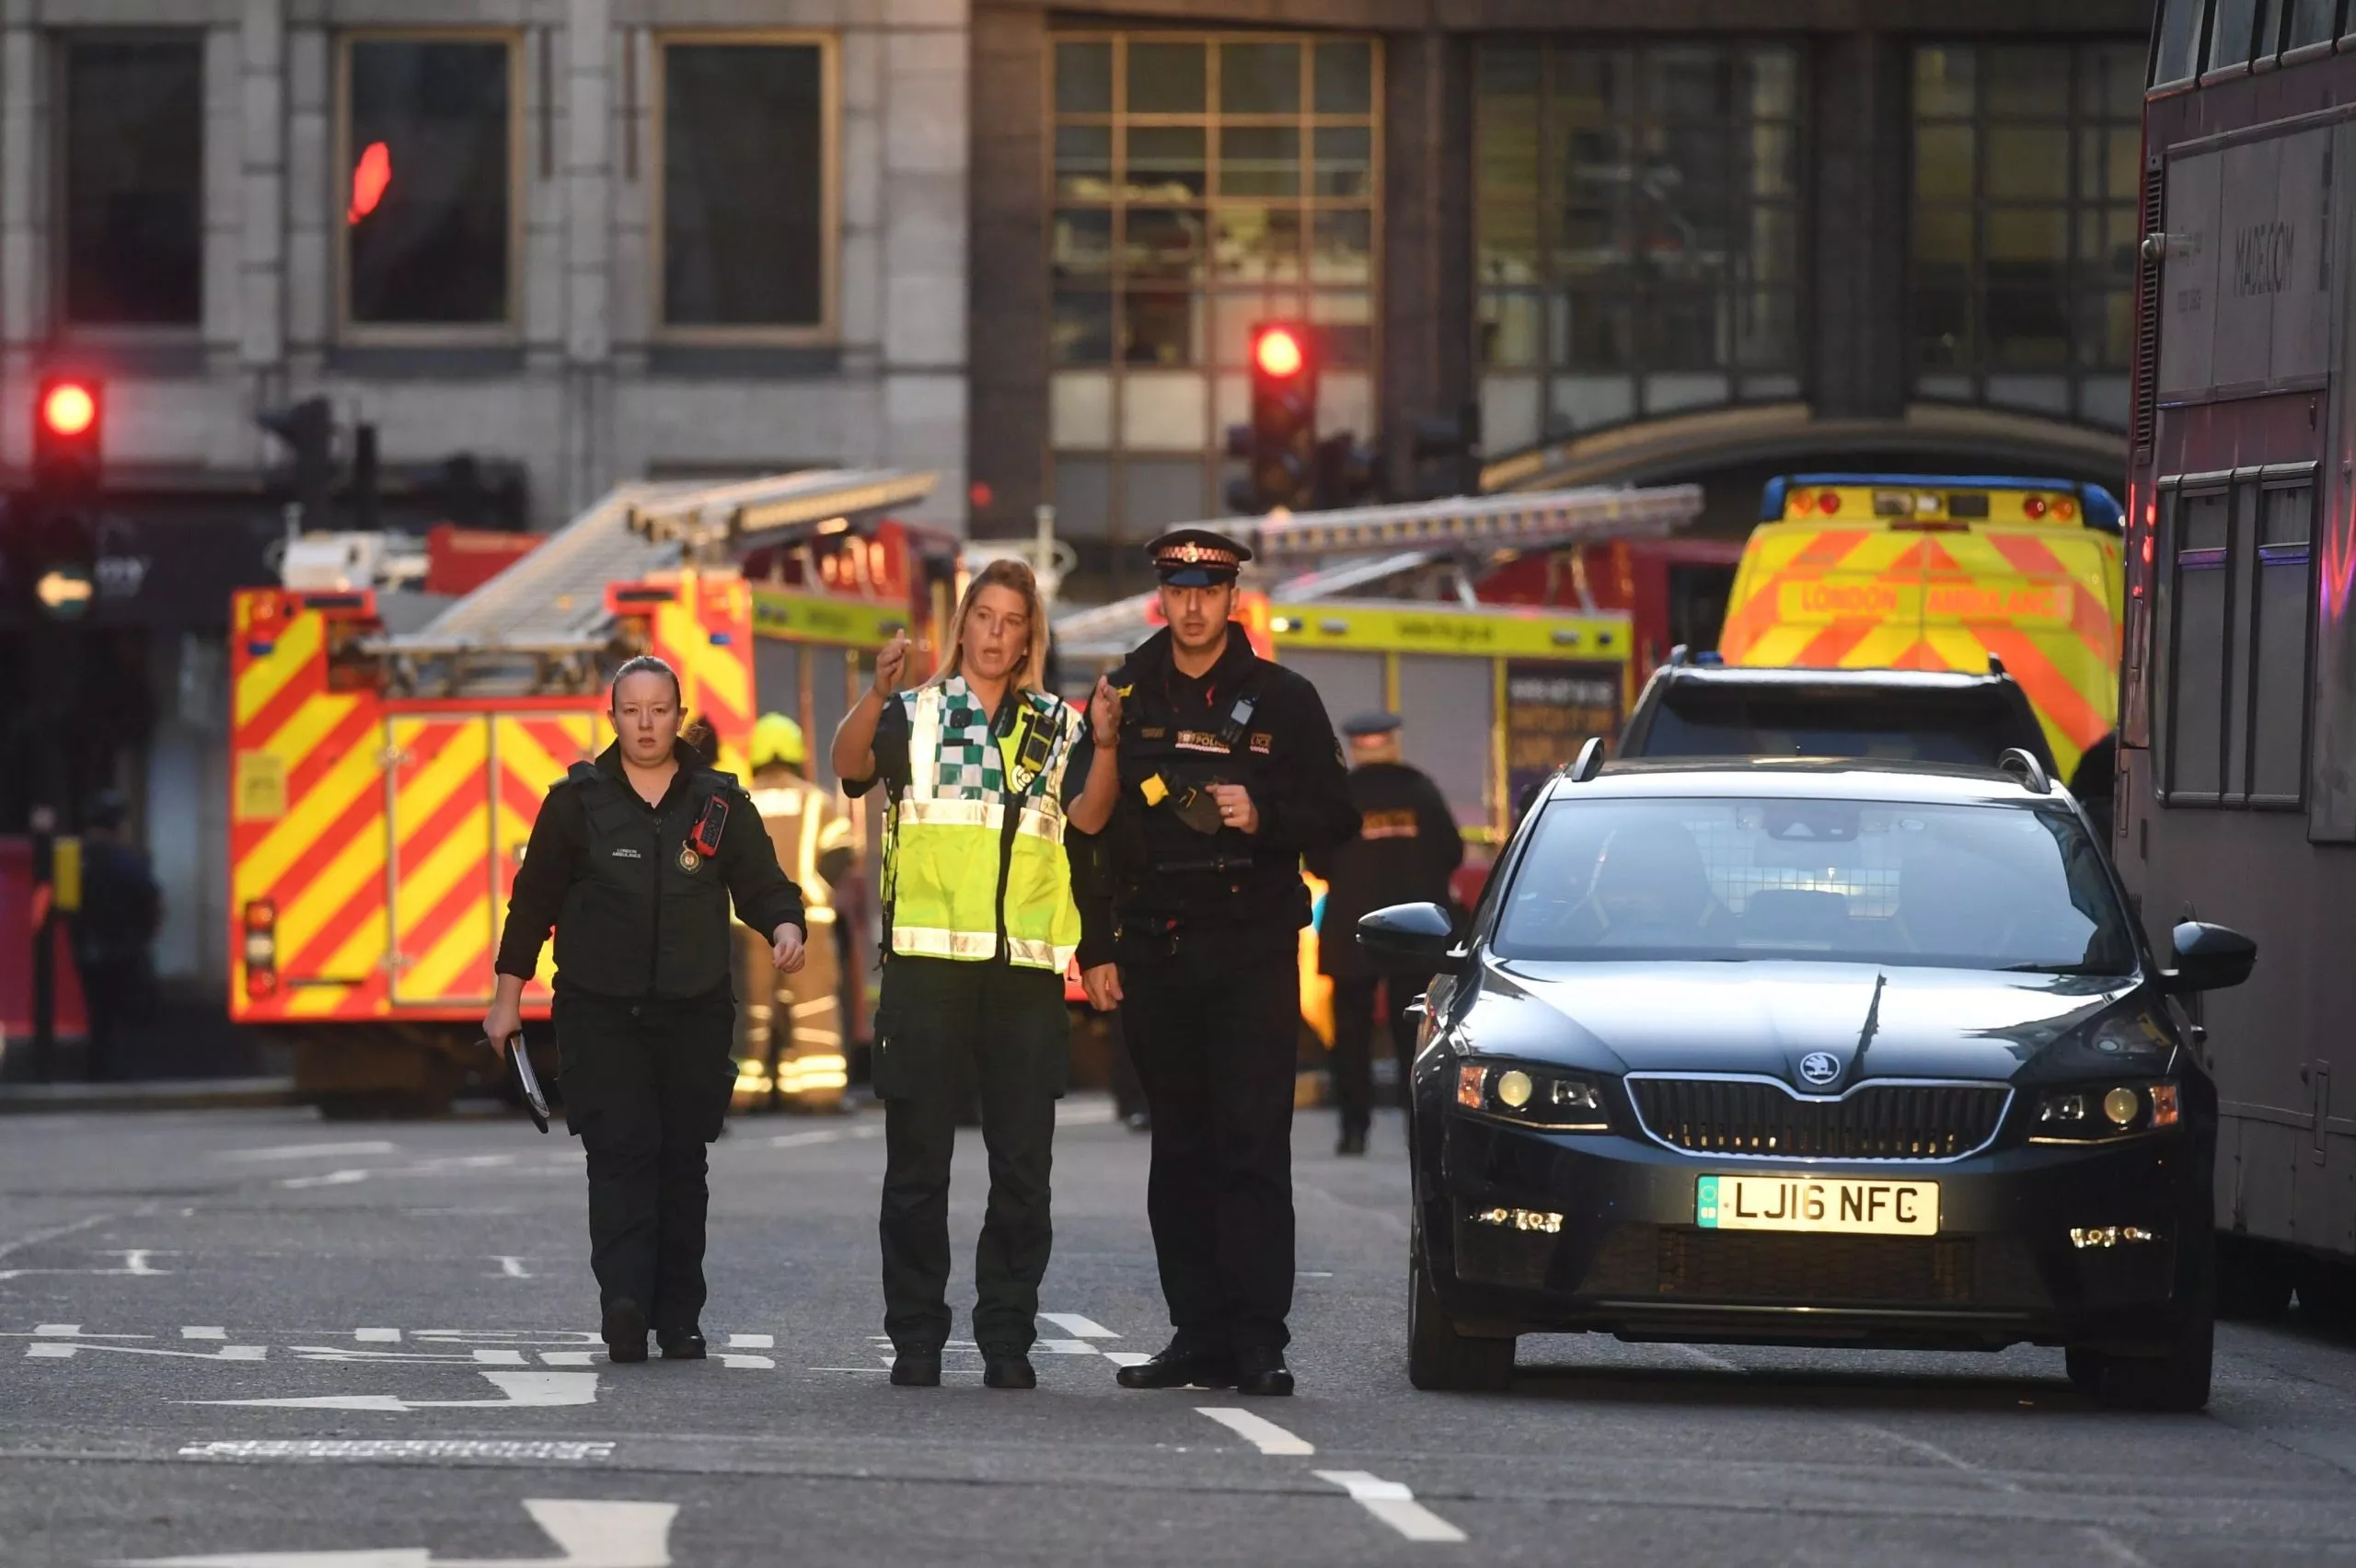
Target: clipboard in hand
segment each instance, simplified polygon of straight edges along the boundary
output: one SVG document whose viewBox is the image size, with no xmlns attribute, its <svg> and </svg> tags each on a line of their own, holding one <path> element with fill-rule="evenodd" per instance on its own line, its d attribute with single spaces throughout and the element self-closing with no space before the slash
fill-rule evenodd
<svg viewBox="0 0 2356 1568">
<path fill-rule="evenodd" d="M 523 1098 L 526 1109 L 538 1131 L 545 1136 L 550 1130 L 550 1111 L 543 1090 L 533 1067 L 520 1030 L 499 1049 L 510 1066 L 508 1069 Z M 490 1044 L 487 1037 L 481 1043 Z"/>
</svg>

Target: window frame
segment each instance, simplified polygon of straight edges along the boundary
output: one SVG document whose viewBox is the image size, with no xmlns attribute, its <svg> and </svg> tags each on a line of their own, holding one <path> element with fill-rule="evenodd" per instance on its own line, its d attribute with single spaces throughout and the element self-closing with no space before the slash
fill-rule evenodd
<svg viewBox="0 0 2356 1568">
<path fill-rule="evenodd" d="M 2322 501 L 2322 465 L 2311 459 L 2162 477 L 2156 483 L 2163 541 L 2153 575 L 2155 636 L 2164 640 L 2150 665 L 2158 686 L 2152 706 L 2154 797 L 2171 810 L 2303 811 L 2309 788 L 2306 769 L 2313 754 L 2316 604 L 2315 544 Z M 2299 658 L 2297 790 L 2289 794 L 2263 794 L 2257 790 L 2258 686 L 2265 507 L 2268 495 L 2304 489 L 2308 492 Z M 2189 499 L 2219 499 L 2224 502 L 2225 543 L 2223 549 L 2224 639 L 2222 647 L 2200 651 L 2220 663 L 2214 783 L 2204 790 L 2179 786 L 2177 747 L 2182 664 L 2180 567 L 2183 503 Z"/>
<path fill-rule="evenodd" d="M 832 346 L 839 341 L 841 329 L 839 299 L 843 176 L 841 166 L 841 40 L 839 32 L 809 29 L 700 29 L 675 26 L 655 29 L 651 39 L 651 80 L 647 95 L 648 172 L 652 192 L 648 206 L 648 321 L 653 340 L 671 345 L 795 347 Z M 668 49 L 676 44 L 690 46 L 819 47 L 821 85 L 821 253 L 819 259 L 820 319 L 813 325 L 674 325 L 667 320 L 666 293 Z"/>
<path fill-rule="evenodd" d="M 1905 326 L 1906 375 L 1910 399 L 1926 404 L 2013 410 L 2124 435 L 2132 425 L 2132 316 L 2135 281 L 2131 271 L 2116 287 L 2089 291 L 2080 280 L 2086 262 L 2077 249 L 2086 218 L 2123 214 L 2141 234 L 2142 177 L 2131 190 L 2082 191 L 2079 139 L 2092 130 L 2107 136 L 2132 128 L 2140 148 L 2143 90 L 2136 92 L 2133 113 L 2113 118 L 2089 115 L 2083 108 L 2083 74 L 2105 49 L 2131 43 L 2125 36 L 2098 35 L 2022 40 L 2001 38 L 1926 36 L 1909 40 Z M 1919 136 L 1925 127 L 1969 126 L 1972 137 L 1971 192 L 1968 198 L 1940 198 L 1927 203 L 1929 212 L 1966 213 L 1972 224 L 1967 294 L 1972 336 L 1969 356 L 1948 364 L 1928 363 L 1922 353 L 1914 232 L 1926 205 L 1917 185 Z M 2006 212 L 2059 213 L 2063 236 L 2059 298 L 2064 328 L 2063 354 L 2050 365 L 1998 363 L 1988 344 L 1989 234 L 1992 214 Z M 1992 117 L 1985 103 L 1988 75 L 1974 66 L 1974 100 L 1969 117 L 1923 118 L 1915 97 L 1915 59 L 1927 50 L 1968 49 L 1976 53 L 2020 46 L 2062 51 L 2070 65 L 2062 110 L 2052 117 Z M 2012 126 L 2059 126 L 2068 145 L 2062 164 L 2068 190 L 2058 198 L 1995 197 L 1987 189 L 1990 131 Z M 2085 357 L 2089 318 L 2087 301 L 2115 295 L 2125 300 L 2130 316 L 2129 353 L 2117 363 L 2091 363 Z M 2062 382 L 2067 408 L 2060 410 L 1990 398 L 1991 382 L 2048 378 Z M 2121 425 L 2100 424 L 2088 390 L 2105 383 L 2119 386 L 2128 398 Z M 1924 387 L 1930 380 L 1961 380 L 1970 386 L 1964 398 Z M 2143 78 L 2153 71 L 2155 46 L 2146 40 Z"/>
<path fill-rule="evenodd" d="M 1366 362 L 1339 366 L 1324 362 L 1324 375 L 1365 377 L 1369 427 L 1354 432 L 1364 444 L 1380 444 L 1384 409 L 1388 130 L 1385 35 L 1363 28 L 1335 31 L 1185 25 L 1164 29 L 1141 20 L 1127 26 L 1097 22 L 1048 29 L 1041 80 L 1040 239 L 1048 297 L 1047 326 L 1036 351 L 1050 402 L 1042 455 L 1041 494 L 1057 503 L 1058 469 L 1066 462 L 1101 464 L 1107 477 L 1105 533 L 1083 536 L 1079 546 L 1085 572 L 1102 559 L 1113 597 L 1150 582 L 1141 546 L 1161 525 L 1140 525 L 1127 513 L 1130 466 L 1195 463 L 1203 477 L 1203 513 L 1209 519 L 1230 514 L 1225 485 L 1242 467 L 1226 448 L 1221 388 L 1230 380 L 1249 386 L 1249 365 L 1221 360 L 1221 301 L 1257 298 L 1271 311 L 1318 323 L 1316 300 L 1363 294 L 1368 306 Z M 1057 224 L 1067 210 L 1108 213 L 1109 265 L 1101 285 L 1074 292 L 1102 293 L 1108 304 L 1112 342 L 1103 363 L 1061 363 L 1056 359 Z M 1288 282 L 1224 281 L 1217 275 L 1214 250 L 1221 211 L 1255 210 L 1300 213 L 1299 275 Z M 1131 446 L 1125 442 L 1129 378 L 1172 372 L 1198 375 L 1206 393 L 1206 444 L 1193 449 Z M 1131 198 L 1127 188 L 1129 131 L 1195 125 L 1204 129 L 1203 192 L 1182 201 Z M 1221 105 L 1223 45 L 1292 44 L 1300 50 L 1301 101 L 1290 113 L 1229 112 Z M 1229 193 L 1222 189 L 1222 130 L 1232 127 L 1299 128 L 1300 189 L 1289 197 Z M 1183 284 L 1132 279 L 1126 268 L 1130 216 L 1139 213 L 1201 212 L 1205 244 L 1199 277 Z M 1127 360 L 1123 337 L 1128 298 L 1155 295 L 1200 301 L 1202 353 L 1193 363 L 1165 368 Z M 1200 111 L 1139 111 L 1128 108 L 1127 51 L 1138 45 L 1194 44 L 1205 50 L 1204 99 Z M 1109 381 L 1106 444 L 1060 447 L 1054 444 L 1053 399 L 1059 374 L 1103 374 Z M 1363 285 L 1314 282 L 1316 216 L 1328 211 L 1367 213 L 1369 278 Z M 1063 196 L 1057 186 L 1057 132 L 1066 125 L 1103 126 L 1110 134 L 1105 201 Z M 1317 130 L 1361 126 L 1369 132 L 1367 190 L 1363 198 L 1320 196 L 1315 190 Z M 1364 112 L 1319 112 L 1316 98 L 1316 51 L 1320 45 L 1363 45 L 1369 53 L 1368 105 Z M 1057 52 L 1065 44 L 1101 44 L 1110 49 L 1111 98 L 1105 110 L 1063 110 L 1057 107 Z M 1342 428 L 1320 422 L 1321 439 Z"/>
<path fill-rule="evenodd" d="M 1483 37 L 1479 47 L 1538 52 L 1536 280 L 1527 287 L 1491 288 L 1481 278 L 1482 212 L 1478 59 L 1467 105 L 1472 169 L 1465 259 L 1474 310 L 1465 344 L 1477 395 L 1493 377 L 1535 384 L 1541 443 L 1581 439 L 1666 420 L 1807 402 L 1813 389 L 1811 345 L 1815 323 L 1816 169 L 1807 154 L 1815 133 L 1813 63 L 1809 52 L 1790 35 L 1759 34 L 1698 37 L 1607 32 L 1592 34 L 1504 34 Z M 1789 119 L 1735 118 L 1723 125 L 1730 174 L 1747 132 L 1772 125 L 1790 134 L 1790 187 L 1780 196 L 1746 195 L 1730 178 L 1726 213 L 1731 231 L 1762 212 L 1781 212 L 1792 225 L 1790 281 L 1776 291 L 1790 306 L 1791 350 L 1787 363 L 1747 363 L 1731 351 L 1713 368 L 1662 363 L 1648 352 L 1639 321 L 1649 304 L 1676 294 L 1631 279 L 1618 297 L 1632 314 L 1629 362 L 1623 371 L 1581 365 L 1574 352 L 1556 359 L 1554 315 L 1570 291 L 1553 262 L 1549 204 L 1563 201 L 1551 152 L 1559 119 L 1557 88 L 1565 54 L 1624 54 L 1641 84 L 1644 56 L 1695 50 L 1719 51 L 1738 62 L 1764 48 L 1787 53 L 1794 91 Z M 1484 351 L 1486 302 L 1491 298 L 1524 298 L 1536 306 L 1538 356 L 1528 364 L 1488 364 Z M 1559 381 L 1615 378 L 1629 384 L 1629 412 L 1620 418 L 1583 426 L 1556 423 L 1554 397 Z M 1728 308 L 1740 311 L 1760 290 L 1753 282 L 1747 294 L 1740 275 L 1756 276 L 1755 251 L 1730 247 L 1727 271 L 1715 294 Z M 1654 403 L 1652 382 L 1682 376 L 1723 377 L 1726 395 L 1703 401 Z M 1646 101 L 1632 118 L 1611 122 L 1634 133 L 1685 124 Z"/>
<path fill-rule="evenodd" d="M 49 231 L 43 251 L 50 267 L 45 315 L 58 338 L 87 343 L 187 345 L 202 339 L 207 315 L 211 202 L 214 198 L 204 139 L 208 133 L 211 105 L 205 61 L 206 37 L 202 27 L 138 27 L 110 29 L 83 26 L 61 29 L 50 35 L 46 52 Z M 194 48 L 198 71 L 197 317 L 184 323 L 98 323 L 75 321 L 68 313 L 66 280 L 70 266 L 69 97 L 70 54 L 75 44 L 88 41 L 113 43 L 179 43 Z"/>
<path fill-rule="evenodd" d="M 334 338 L 341 345 L 372 347 L 520 346 L 524 337 L 524 292 L 528 187 L 526 29 L 521 27 L 445 27 L 343 28 L 333 37 L 333 160 L 325 198 L 327 225 L 334 239 Z M 501 43 L 506 50 L 508 69 L 508 242 L 503 315 L 500 321 L 485 323 L 373 323 L 357 321 L 352 314 L 350 225 L 344 221 L 344 202 L 352 166 L 352 61 L 354 45 L 379 42 Z"/>
</svg>

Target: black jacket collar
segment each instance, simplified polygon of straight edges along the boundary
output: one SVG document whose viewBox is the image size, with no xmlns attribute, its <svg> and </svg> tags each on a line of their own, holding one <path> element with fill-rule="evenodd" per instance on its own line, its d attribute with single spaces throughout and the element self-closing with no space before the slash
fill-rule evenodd
<svg viewBox="0 0 2356 1568">
<path fill-rule="evenodd" d="M 706 768 L 703 758 L 683 742 L 675 741 L 673 755 L 676 769 L 661 803 L 666 805 L 691 783 L 693 777 Z M 636 791 L 626 772 L 618 741 L 611 742 L 595 760 L 597 769 L 635 797 Z"/>
<path fill-rule="evenodd" d="M 1235 689 L 1258 660 L 1242 623 L 1230 620 L 1226 643 L 1218 659 L 1203 678 L 1208 698 L 1216 701 L 1217 694 Z M 1172 652 L 1172 634 L 1166 626 L 1131 652 L 1127 664 L 1132 677 L 1166 687 L 1175 678 L 1184 678 L 1176 669 Z"/>
</svg>

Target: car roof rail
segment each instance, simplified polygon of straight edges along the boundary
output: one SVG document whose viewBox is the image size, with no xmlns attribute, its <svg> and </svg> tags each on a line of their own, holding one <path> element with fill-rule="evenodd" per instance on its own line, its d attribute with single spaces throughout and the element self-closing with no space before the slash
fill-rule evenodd
<svg viewBox="0 0 2356 1568">
<path fill-rule="evenodd" d="M 2001 655 L 1992 652 L 1986 657 L 1989 675 L 1998 677 L 2004 677 L 2007 672 Z"/>
<path fill-rule="evenodd" d="M 2035 794 L 2047 795 L 2052 792 L 2052 784 L 2045 769 L 2037 757 L 2025 748 L 2006 748 L 1997 758 L 1997 767 L 2002 771 L 2018 778 L 2026 788 Z"/>
<path fill-rule="evenodd" d="M 1596 735 L 1586 742 L 1566 775 L 1570 782 L 1582 783 L 1591 780 L 1600 773 L 1605 760 L 1604 738 Z"/>
<path fill-rule="evenodd" d="M 1692 651 L 1687 644 L 1680 643 L 1670 649 L 1667 661 L 1668 665 L 1671 667 L 1682 667 L 1692 663 Z"/>
</svg>

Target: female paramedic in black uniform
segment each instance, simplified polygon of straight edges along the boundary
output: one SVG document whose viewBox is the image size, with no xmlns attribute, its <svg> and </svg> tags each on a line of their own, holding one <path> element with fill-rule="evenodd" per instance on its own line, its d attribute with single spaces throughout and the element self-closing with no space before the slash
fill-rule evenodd
<svg viewBox="0 0 2356 1568">
<path fill-rule="evenodd" d="M 521 992 L 553 927 L 557 966 L 553 1009 L 567 1123 L 586 1147 L 593 1267 L 601 1290 L 602 1334 L 614 1362 L 644 1361 L 651 1326 L 665 1359 L 701 1359 L 706 1350 L 699 1321 L 705 1297 L 706 1145 L 719 1135 L 735 1080 L 730 909 L 772 942 L 775 967 L 791 974 L 803 965 L 804 916 L 799 889 L 780 870 L 768 835 L 733 776 L 711 770 L 681 735 L 681 690 L 676 674 L 658 658 L 634 657 L 617 673 L 608 705 L 618 739 L 593 763 L 578 763 L 547 793 L 516 877 L 497 958 L 496 996 L 484 1022 L 488 1038 L 502 1045 L 518 1032 Z"/>
</svg>

